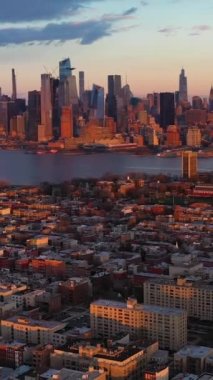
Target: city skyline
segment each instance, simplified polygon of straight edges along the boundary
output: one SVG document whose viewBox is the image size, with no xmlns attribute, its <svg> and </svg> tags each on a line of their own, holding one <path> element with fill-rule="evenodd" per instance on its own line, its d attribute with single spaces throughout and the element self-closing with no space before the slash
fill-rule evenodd
<svg viewBox="0 0 213 380">
<path fill-rule="evenodd" d="M 122 76 L 124 85 L 127 79 L 135 96 L 141 96 L 153 91 L 174 91 L 178 89 L 178 76 L 182 67 L 184 68 L 188 79 L 188 88 L 189 98 L 193 95 L 208 96 L 213 79 L 212 70 L 210 65 L 213 54 L 209 48 L 211 46 L 212 28 L 211 15 L 213 11 L 213 4 L 196 2 L 189 0 L 161 0 L 160 5 L 158 0 L 135 0 L 131 2 L 118 0 L 113 1 L 81 0 L 77 1 L 65 0 L 58 2 L 52 1 L 51 6 L 37 1 L 32 12 L 26 5 L 24 0 L 17 2 L 10 0 L 5 5 L 0 17 L 1 25 L 0 37 L 1 67 L 0 83 L 3 93 L 11 94 L 11 73 L 10 69 L 14 67 L 16 71 L 18 96 L 26 96 L 27 90 L 40 90 L 40 74 L 45 72 L 44 65 L 50 72 L 58 70 L 58 62 L 69 56 L 77 71 L 85 71 L 85 88 L 91 88 L 94 82 L 106 89 L 107 74 L 118 74 Z"/>
</svg>

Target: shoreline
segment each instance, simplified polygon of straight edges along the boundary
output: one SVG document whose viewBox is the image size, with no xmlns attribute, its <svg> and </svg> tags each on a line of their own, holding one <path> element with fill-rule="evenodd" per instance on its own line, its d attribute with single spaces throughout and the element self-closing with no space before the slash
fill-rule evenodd
<svg viewBox="0 0 213 380">
<path fill-rule="evenodd" d="M 23 152 L 30 155 L 53 155 L 57 154 L 64 155 L 76 156 L 83 155 L 88 155 L 112 153 L 122 153 L 131 154 L 142 157 L 148 157 L 150 156 L 160 158 L 181 158 L 182 151 L 163 151 L 158 153 L 150 150 L 138 148 L 130 149 L 121 147 L 117 149 L 96 150 L 96 149 L 87 150 L 79 149 L 72 149 L 68 150 L 64 149 L 48 149 L 38 148 L 32 149 L 29 147 L 10 147 L 0 146 L 0 151 L 7 151 L 11 152 L 15 151 L 19 152 Z M 213 151 L 204 151 L 198 152 L 198 159 L 209 159 L 213 158 Z M 184 152 L 187 148 L 183 150 Z"/>
</svg>

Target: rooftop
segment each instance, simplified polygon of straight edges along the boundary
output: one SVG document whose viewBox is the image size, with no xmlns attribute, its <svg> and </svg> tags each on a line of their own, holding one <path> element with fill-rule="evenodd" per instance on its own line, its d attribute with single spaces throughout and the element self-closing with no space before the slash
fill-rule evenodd
<svg viewBox="0 0 213 380">
<path fill-rule="evenodd" d="M 143 312 L 154 313 L 158 314 L 171 315 L 181 315 L 185 313 L 183 310 L 175 308 L 164 307 L 152 305 L 144 304 L 138 304 L 136 303 L 133 307 L 129 307 L 128 308 L 127 303 L 117 301 L 100 299 L 99 300 L 92 302 L 91 305 L 101 306 L 111 308 L 126 309 L 131 310 L 135 310 Z"/>
<path fill-rule="evenodd" d="M 55 321 L 38 320 L 34 320 L 30 318 L 27 318 L 23 316 L 13 316 L 3 321 L 6 322 L 11 322 L 16 324 L 29 326 L 34 327 L 41 327 L 45 329 L 62 329 L 64 325 L 65 324 Z"/>
<path fill-rule="evenodd" d="M 200 358 L 206 357 L 208 355 L 213 352 L 213 348 L 202 346 L 188 345 L 184 347 L 175 354 L 176 355 L 183 357 L 187 357 Z"/>
</svg>

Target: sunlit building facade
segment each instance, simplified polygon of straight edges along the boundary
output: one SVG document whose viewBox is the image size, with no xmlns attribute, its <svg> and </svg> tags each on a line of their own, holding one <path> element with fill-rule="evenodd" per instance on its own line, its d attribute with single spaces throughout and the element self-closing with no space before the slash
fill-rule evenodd
<svg viewBox="0 0 213 380">
<path fill-rule="evenodd" d="M 165 308 L 157 306 L 142 304 L 138 304 L 135 299 L 128 299 L 127 304 L 120 302 L 105 300 L 99 300 L 90 304 L 90 317 L 92 333 L 96 337 L 110 338 L 122 331 L 130 334 L 133 338 L 138 339 L 145 337 L 149 339 L 155 339 L 159 341 L 160 348 L 176 350 L 185 345 L 187 341 L 187 314 L 185 311 L 172 308 Z"/>
<path fill-rule="evenodd" d="M 190 282 L 183 278 L 180 278 L 176 280 L 170 279 L 154 279 L 144 282 L 144 303 L 149 304 L 156 305 L 166 307 L 171 307 L 183 309 L 187 311 L 187 316 L 197 318 L 202 320 L 206 320 L 213 321 L 213 285 L 206 285 L 199 282 Z"/>
<path fill-rule="evenodd" d="M 182 152 L 182 174 L 184 178 L 192 179 L 196 177 L 197 175 L 197 153 L 195 152 L 189 151 L 186 151 Z"/>
</svg>

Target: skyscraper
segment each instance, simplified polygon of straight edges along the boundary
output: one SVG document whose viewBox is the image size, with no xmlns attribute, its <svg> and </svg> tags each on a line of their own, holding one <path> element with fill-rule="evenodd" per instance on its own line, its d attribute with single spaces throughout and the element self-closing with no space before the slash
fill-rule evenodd
<svg viewBox="0 0 213 380">
<path fill-rule="evenodd" d="M 32 91 L 28 92 L 28 119 L 27 138 L 30 140 L 37 140 L 38 138 L 38 125 L 40 124 L 41 114 L 41 95 L 39 91 L 33 90 L 35 91 Z"/>
<path fill-rule="evenodd" d="M 66 79 L 66 78 L 71 76 L 72 75 L 71 64 L 71 63 L 69 58 L 67 58 L 59 62 L 59 79 L 62 80 Z"/>
<path fill-rule="evenodd" d="M 61 138 L 69 138 L 73 137 L 73 120 L 72 107 L 70 106 L 65 106 L 67 107 L 62 107 L 61 114 Z"/>
<path fill-rule="evenodd" d="M 179 101 L 180 103 L 184 101 L 188 101 L 187 86 L 187 77 L 185 76 L 185 72 L 183 68 L 182 68 L 181 72 L 179 76 Z"/>
<path fill-rule="evenodd" d="M 79 98 L 82 99 L 82 95 L 83 95 L 85 89 L 84 78 L 84 73 L 85 72 L 81 71 L 79 73 Z"/>
<path fill-rule="evenodd" d="M 160 124 L 161 128 L 165 129 L 170 125 L 174 125 L 175 123 L 175 112 L 174 97 L 174 93 L 171 93 L 168 92 L 164 93 L 160 93 Z"/>
<path fill-rule="evenodd" d="M 212 112 L 213 112 L 213 87 L 211 86 L 209 97 L 209 111 Z"/>
<path fill-rule="evenodd" d="M 71 59 L 67 58 L 62 61 L 59 62 L 59 108 L 60 108 L 64 106 L 69 106 L 72 104 L 78 104 L 78 94 L 77 90 L 76 77 L 72 74 L 72 70 L 75 70 L 71 66 L 70 60 Z"/>
<path fill-rule="evenodd" d="M 113 117 L 115 121 L 117 121 L 118 115 L 117 109 L 118 101 L 118 97 L 120 96 L 121 92 L 121 76 L 119 75 L 109 75 L 108 78 L 108 86 L 107 105 L 107 114 L 109 117 Z"/>
<path fill-rule="evenodd" d="M 186 139 L 187 141 L 187 146 L 194 147 L 199 147 L 201 144 L 201 133 L 200 129 L 196 126 L 193 126 L 188 128 L 187 133 Z"/>
<path fill-rule="evenodd" d="M 167 145 L 171 147 L 174 146 L 174 147 L 182 145 L 181 144 L 180 137 L 180 133 L 177 126 L 175 125 L 172 125 L 168 126 L 166 135 L 167 139 Z"/>
<path fill-rule="evenodd" d="M 41 125 L 43 125 L 44 129 L 44 135 L 46 140 L 48 140 L 52 138 L 53 133 L 52 116 L 53 112 L 52 105 L 51 77 L 50 74 L 42 74 L 41 77 Z"/>
<path fill-rule="evenodd" d="M 195 178 L 197 175 L 197 154 L 196 152 L 188 151 L 184 151 L 182 154 L 182 174 L 184 178 L 191 179 Z"/>
<path fill-rule="evenodd" d="M 108 78 L 108 94 L 109 96 L 116 95 L 114 96 L 120 95 L 121 87 L 121 76 L 119 75 L 109 75 Z"/>
<path fill-rule="evenodd" d="M 91 113 L 92 118 L 94 118 L 100 120 L 104 120 L 104 114 L 105 116 L 104 107 L 104 88 L 97 85 L 93 84 L 93 86 L 91 94 L 91 100 L 90 107 L 92 112 Z"/>
<path fill-rule="evenodd" d="M 16 105 L 14 101 L 2 100 L 4 101 L 0 101 L 0 129 L 3 134 L 8 135 L 9 135 L 10 131 L 10 120 L 13 116 L 17 115 L 16 109 Z"/>
<path fill-rule="evenodd" d="M 16 79 L 15 70 L 13 67 L 12 72 L 12 99 L 14 102 L 17 98 L 17 92 Z"/>
<path fill-rule="evenodd" d="M 52 113 L 52 123 L 53 133 L 54 137 L 58 138 L 60 135 L 60 118 L 59 99 L 59 80 L 60 79 L 51 77 L 50 79 L 51 89 L 51 93 Z"/>
</svg>

